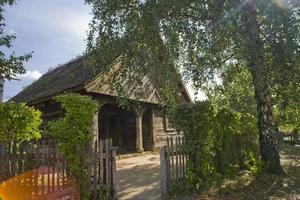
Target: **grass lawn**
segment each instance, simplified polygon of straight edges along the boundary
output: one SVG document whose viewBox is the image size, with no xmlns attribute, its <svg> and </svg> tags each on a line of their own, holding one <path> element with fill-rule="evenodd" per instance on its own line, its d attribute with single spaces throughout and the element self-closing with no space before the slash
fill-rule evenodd
<svg viewBox="0 0 300 200">
<path fill-rule="evenodd" d="M 281 159 L 282 165 L 286 173 L 286 176 L 278 176 L 266 174 L 255 176 L 247 172 L 244 172 L 234 177 L 224 179 L 209 190 L 203 194 L 199 195 L 196 197 L 186 197 L 180 199 L 207 200 L 300 200 L 300 145 L 295 146 L 284 144 L 281 148 Z"/>
</svg>

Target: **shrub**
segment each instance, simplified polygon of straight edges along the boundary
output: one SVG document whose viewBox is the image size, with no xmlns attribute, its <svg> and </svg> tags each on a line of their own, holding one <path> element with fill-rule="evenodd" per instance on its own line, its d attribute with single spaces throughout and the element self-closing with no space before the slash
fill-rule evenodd
<svg viewBox="0 0 300 200">
<path fill-rule="evenodd" d="M 186 144 L 185 148 L 189 156 L 188 171 L 188 178 L 190 182 L 190 185 L 195 186 L 198 188 L 205 186 L 209 181 L 211 175 L 215 173 L 215 169 L 213 161 L 214 156 L 213 147 L 214 143 L 213 130 L 213 123 L 214 111 L 212 107 L 209 102 L 202 102 L 204 103 L 189 104 L 185 104 L 176 106 L 171 109 L 169 115 L 175 127 L 183 131 L 186 139 Z"/>
<path fill-rule="evenodd" d="M 0 142 L 15 142 L 19 143 L 23 141 L 27 141 L 40 138 L 41 136 L 39 128 L 42 122 L 41 117 L 41 112 L 33 107 L 30 107 L 22 103 L 20 104 L 12 102 L 4 103 L 0 103 Z"/>
<path fill-rule="evenodd" d="M 65 111 L 64 118 L 53 122 L 49 122 L 48 127 L 49 132 L 51 133 L 56 140 L 58 144 L 59 150 L 61 154 L 67 162 L 67 170 L 75 176 L 80 189 L 81 197 L 84 200 L 89 198 L 90 193 L 90 189 L 88 183 L 88 176 L 87 172 L 88 162 L 86 154 L 90 144 L 92 137 L 92 127 L 93 117 L 98 107 L 98 103 L 90 98 L 90 97 L 77 94 L 66 94 L 55 97 L 56 100 L 61 103 L 62 106 Z"/>
<path fill-rule="evenodd" d="M 250 169 L 255 170 L 255 165 L 257 165 L 258 153 L 258 130 L 256 124 L 256 120 L 254 116 L 248 113 L 240 113 L 228 108 L 216 108 L 208 101 L 204 102 L 197 102 L 194 104 L 187 104 L 175 106 L 169 110 L 171 119 L 174 125 L 177 128 L 183 131 L 186 138 L 187 144 L 186 149 L 190 157 L 188 165 L 188 177 L 190 184 L 188 185 L 195 187 L 194 189 L 205 188 L 217 174 L 230 175 L 241 169 Z"/>
</svg>

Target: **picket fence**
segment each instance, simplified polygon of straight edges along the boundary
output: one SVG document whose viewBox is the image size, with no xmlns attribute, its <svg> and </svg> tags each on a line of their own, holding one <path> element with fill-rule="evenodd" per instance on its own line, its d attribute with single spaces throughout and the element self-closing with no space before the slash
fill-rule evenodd
<svg viewBox="0 0 300 200">
<path fill-rule="evenodd" d="M 175 136 L 177 137 L 168 137 L 166 146 L 162 147 L 160 151 L 160 161 L 161 167 L 160 165 L 161 175 L 161 193 L 163 197 L 167 196 L 169 193 L 172 186 L 173 185 L 186 178 L 187 172 L 187 163 L 188 157 L 185 146 L 186 145 L 186 141 L 184 137 L 180 136 Z"/>
<path fill-rule="evenodd" d="M 72 175 L 67 169 L 67 163 L 59 154 L 54 140 L 50 138 L 44 138 L 37 141 L 24 143 L 18 146 L 12 143 L 8 144 L 0 144 L 0 184 L 2 183 L 9 184 L 19 190 L 24 190 L 29 196 L 24 197 L 24 199 L 32 200 L 45 199 L 58 200 L 63 199 L 67 200 L 68 199 L 74 200 L 79 199 L 78 187 L 76 185 L 76 181 Z M 89 184 L 92 191 L 91 200 L 102 199 L 113 199 L 116 195 L 116 148 L 113 147 L 111 139 L 96 141 L 94 146 L 85 152 L 89 163 L 87 171 L 90 178 L 89 180 Z"/>
</svg>

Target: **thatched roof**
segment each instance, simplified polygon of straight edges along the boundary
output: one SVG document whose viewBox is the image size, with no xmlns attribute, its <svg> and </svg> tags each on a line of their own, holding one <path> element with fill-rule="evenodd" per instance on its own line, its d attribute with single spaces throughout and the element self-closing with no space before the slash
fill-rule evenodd
<svg viewBox="0 0 300 200">
<path fill-rule="evenodd" d="M 28 103 L 29 102 L 52 96 L 61 92 L 77 88 L 83 88 L 85 84 L 91 80 L 99 72 L 95 72 L 95 69 L 91 67 L 87 67 L 84 62 L 84 57 L 80 57 L 71 61 L 52 70 L 45 74 L 39 79 L 26 88 L 11 99 L 11 101 L 22 102 Z"/>
<path fill-rule="evenodd" d="M 50 71 L 12 98 L 10 101 L 29 103 L 33 103 L 41 100 L 50 98 L 57 94 L 69 91 L 82 91 L 98 93 L 113 96 L 117 96 L 117 92 L 110 91 L 109 87 L 112 74 L 116 75 L 120 68 L 118 59 L 114 59 L 115 61 L 111 63 L 110 67 L 89 67 L 86 63 L 87 57 L 83 56 L 73 60 Z M 136 87 L 131 85 L 124 79 L 124 89 L 129 99 L 142 101 L 156 104 L 161 100 L 155 86 L 146 74 L 142 79 L 143 84 Z M 181 90 L 184 99 L 189 102 L 192 101 L 183 83 L 181 82 L 182 85 Z M 143 93 L 142 98 L 137 98 L 133 95 L 136 93 L 130 89 L 134 89 Z"/>
</svg>

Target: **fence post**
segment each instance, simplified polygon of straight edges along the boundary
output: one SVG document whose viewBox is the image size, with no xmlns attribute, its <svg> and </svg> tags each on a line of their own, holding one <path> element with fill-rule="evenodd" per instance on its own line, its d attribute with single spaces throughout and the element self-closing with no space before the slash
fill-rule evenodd
<svg viewBox="0 0 300 200">
<path fill-rule="evenodd" d="M 111 151 L 111 160 L 112 164 L 111 165 L 111 174 L 112 182 L 111 180 L 112 186 L 111 190 L 112 194 L 112 198 L 115 199 L 116 197 L 117 191 L 116 193 L 117 187 L 116 171 L 116 150 L 118 149 L 113 147 Z"/>
<path fill-rule="evenodd" d="M 167 165 L 166 152 L 167 154 L 166 150 L 166 146 L 165 146 L 160 149 L 160 165 L 161 181 L 161 193 L 163 197 L 166 197 L 168 194 L 167 183 L 168 185 L 167 180 L 168 180 L 167 175 Z"/>
</svg>

